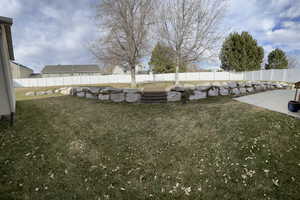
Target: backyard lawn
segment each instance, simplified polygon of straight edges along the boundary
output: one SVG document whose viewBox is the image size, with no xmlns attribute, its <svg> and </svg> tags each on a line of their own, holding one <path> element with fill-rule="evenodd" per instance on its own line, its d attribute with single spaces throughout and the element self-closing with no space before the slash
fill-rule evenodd
<svg viewBox="0 0 300 200">
<path fill-rule="evenodd" d="M 67 96 L 23 97 L 25 90 L 19 90 L 17 106 L 17 119 L 14 127 L 9 127 L 8 123 L 0 122 L 0 200 L 20 199 L 31 200 L 55 199 L 60 200 L 79 199 L 87 200 L 126 199 L 130 200 L 139 199 L 201 199 L 205 200 L 226 199 L 300 199 L 300 120 L 286 115 L 265 110 L 235 101 L 228 97 L 211 98 L 187 104 L 176 103 L 166 104 L 121 104 L 107 103 Z"/>
</svg>

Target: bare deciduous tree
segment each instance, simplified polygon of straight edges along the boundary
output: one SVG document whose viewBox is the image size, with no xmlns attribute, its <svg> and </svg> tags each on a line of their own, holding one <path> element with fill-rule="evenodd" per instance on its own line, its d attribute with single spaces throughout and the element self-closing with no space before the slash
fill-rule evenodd
<svg viewBox="0 0 300 200">
<path fill-rule="evenodd" d="M 91 45 L 91 49 L 93 53 L 102 63 L 110 65 L 119 65 L 130 69 L 131 75 L 131 86 L 136 88 L 135 67 L 143 56 L 146 49 L 147 49 L 148 39 L 147 41 L 149 27 L 152 23 L 150 22 L 153 20 L 151 15 L 154 10 L 154 0 L 100 0 L 100 1 L 97 7 L 97 17 L 102 34 L 99 40 Z"/>
<path fill-rule="evenodd" d="M 223 15 L 225 7 L 225 0 L 161 0 L 160 5 L 160 13 L 158 17 L 159 37 L 161 41 L 173 49 L 176 53 L 176 74 L 175 76 L 176 84 L 179 84 L 178 73 L 181 65 L 200 61 L 204 56 L 208 57 L 222 37 L 218 28 L 219 22 Z"/>
</svg>

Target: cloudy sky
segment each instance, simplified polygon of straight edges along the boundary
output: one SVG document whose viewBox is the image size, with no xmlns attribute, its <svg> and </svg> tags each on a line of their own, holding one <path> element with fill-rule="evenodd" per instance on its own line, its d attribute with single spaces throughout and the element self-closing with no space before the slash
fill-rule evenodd
<svg viewBox="0 0 300 200">
<path fill-rule="evenodd" d="M 94 5 L 98 0 L 0 0 L 0 5 L 5 5 L 5 9 L 1 9 L 0 15 L 14 18 L 13 33 L 13 40 L 14 44 L 16 61 L 32 68 L 38 73 L 46 64 L 88 64 L 97 63 L 93 56 L 88 49 L 88 44 L 94 40 L 101 34 L 95 25 L 94 17 L 95 13 Z M 244 31 L 250 32 L 264 48 L 266 54 L 276 48 L 281 48 L 289 54 L 300 58 L 300 0 L 229 0 L 227 12 L 226 16 L 223 22 L 224 29 L 229 33 L 235 31 L 239 32 Z M 216 63 L 210 64 L 214 67 Z"/>
</svg>

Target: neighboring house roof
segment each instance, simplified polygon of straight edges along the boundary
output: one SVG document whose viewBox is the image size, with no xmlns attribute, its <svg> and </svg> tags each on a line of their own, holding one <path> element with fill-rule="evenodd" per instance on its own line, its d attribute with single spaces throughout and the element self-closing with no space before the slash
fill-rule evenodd
<svg viewBox="0 0 300 200">
<path fill-rule="evenodd" d="M 14 55 L 12 39 L 11 30 L 11 25 L 13 24 L 13 20 L 10 18 L 0 16 L 0 24 L 4 24 L 5 28 L 6 35 L 6 39 L 8 44 L 8 48 L 9 54 L 11 60 L 14 60 Z"/>
<path fill-rule="evenodd" d="M 13 61 L 10 61 L 16 65 L 18 65 L 20 67 L 24 68 L 33 72 L 34 71 L 30 68 L 21 64 L 17 63 Z"/>
<path fill-rule="evenodd" d="M 42 74 L 53 74 L 70 73 L 101 73 L 101 71 L 98 65 L 46 65 L 42 71 Z"/>
</svg>

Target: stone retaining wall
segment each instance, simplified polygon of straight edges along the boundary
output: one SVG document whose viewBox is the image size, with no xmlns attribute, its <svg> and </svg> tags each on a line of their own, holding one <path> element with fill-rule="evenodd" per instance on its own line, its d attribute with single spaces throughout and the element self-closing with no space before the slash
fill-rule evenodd
<svg viewBox="0 0 300 200">
<path fill-rule="evenodd" d="M 203 99 L 210 97 L 221 96 L 240 96 L 273 89 L 284 89 L 289 87 L 289 85 L 283 83 L 261 82 L 228 82 L 224 84 L 201 86 L 202 85 L 196 86 L 192 85 L 183 87 L 185 86 L 174 87 L 170 88 L 167 92 L 167 100 L 170 102 L 177 102 L 187 97 L 191 101 Z M 34 92 L 29 92 L 24 95 L 28 96 L 32 96 L 49 95 L 56 94 L 71 95 L 91 99 L 95 99 L 103 101 L 109 101 L 119 103 L 119 102 L 138 103 L 141 101 L 141 97 L 143 92 L 139 89 L 121 89 L 109 87 L 66 87 L 51 91 L 53 90 Z"/>
</svg>

